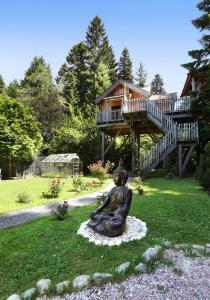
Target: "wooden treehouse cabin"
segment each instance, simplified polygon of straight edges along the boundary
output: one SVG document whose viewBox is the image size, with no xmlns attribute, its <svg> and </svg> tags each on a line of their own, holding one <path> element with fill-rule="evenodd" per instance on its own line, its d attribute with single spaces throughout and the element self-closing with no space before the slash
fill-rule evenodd
<svg viewBox="0 0 210 300">
<path fill-rule="evenodd" d="M 160 164 L 160 162 L 166 159 L 173 151 L 177 150 L 177 161 L 178 175 L 182 176 L 186 168 L 188 162 L 198 142 L 199 137 L 198 132 L 198 123 L 193 118 L 189 111 L 190 107 L 190 97 L 177 98 L 176 94 L 161 95 L 155 96 L 150 96 L 148 89 L 144 88 L 139 88 L 123 80 L 119 80 L 101 94 L 95 101 L 99 109 L 97 113 L 97 126 L 101 129 L 102 135 L 102 161 L 105 161 L 105 156 L 119 135 L 125 135 L 130 136 L 132 144 L 132 173 L 136 171 L 137 161 L 140 168 L 141 175 L 145 175 Z M 148 134 L 152 136 L 161 133 L 163 135 L 151 148 L 145 156 L 140 158 L 138 157 L 141 134 Z M 112 141 L 105 150 L 105 135 L 112 136 Z"/>
</svg>

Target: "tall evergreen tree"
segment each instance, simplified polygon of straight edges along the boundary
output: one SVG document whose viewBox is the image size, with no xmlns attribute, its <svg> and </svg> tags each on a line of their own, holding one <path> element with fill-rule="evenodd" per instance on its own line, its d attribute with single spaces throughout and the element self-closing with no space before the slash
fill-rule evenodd
<svg viewBox="0 0 210 300">
<path fill-rule="evenodd" d="M 110 74 L 109 74 L 112 81 L 115 81 L 117 78 L 117 71 L 116 69 L 117 65 L 113 51 L 112 47 L 110 46 L 108 37 L 101 19 L 99 16 L 95 16 L 88 27 L 86 34 L 86 42 L 88 50 L 90 53 L 90 55 L 94 55 L 94 60 L 96 64 L 100 62 L 105 62 L 108 66 L 110 70 Z"/>
<path fill-rule="evenodd" d="M 80 42 L 72 47 L 66 58 L 67 63 L 67 67 L 64 73 L 73 72 L 73 73 L 76 77 L 77 82 L 76 87 L 79 94 L 80 104 L 81 105 L 85 104 L 87 101 L 87 93 L 89 81 L 89 70 L 87 64 L 88 56 L 87 47 L 85 43 L 84 42 Z"/>
<path fill-rule="evenodd" d="M 107 65 L 105 63 L 101 62 L 100 62 L 98 66 L 94 75 L 94 83 L 92 87 L 95 88 L 93 89 L 95 90 L 90 93 L 93 94 L 97 97 L 98 96 L 102 93 L 105 92 L 103 91 L 109 87 L 111 83 L 109 75 L 109 69 Z"/>
<path fill-rule="evenodd" d="M 132 62 L 129 54 L 129 50 L 126 48 L 125 47 L 122 51 L 121 56 L 119 60 L 118 69 L 118 76 L 119 78 L 127 81 L 131 83 L 133 83 L 132 66 Z"/>
<path fill-rule="evenodd" d="M 193 61 L 182 65 L 184 67 L 191 73 L 197 73 L 201 77 L 203 82 L 203 86 L 202 90 L 194 92 L 191 96 L 193 100 L 191 106 L 191 112 L 196 116 L 199 121 L 199 129 L 200 149 L 203 149 L 205 145 L 210 139 L 210 105 L 209 101 L 210 97 L 210 36 L 209 32 L 210 28 L 210 0 L 204 0 L 197 4 L 197 7 L 202 14 L 201 16 L 196 19 L 192 20 L 192 24 L 197 28 L 204 33 L 200 39 L 201 49 L 188 51 L 188 54 L 192 57 Z"/>
<path fill-rule="evenodd" d="M 16 79 L 11 82 L 10 83 L 7 87 L 6 90 L 6 94 L 10 97 L 15 98 L 19 98 L 21 95 L 21 89 L 20 85 Z"/>
<path fill-rule="evenodd" d="M 77 77 L 75 71 L 71 68 L 65 63 L 61 67 L 58 73 L 57 81 L 58 85 L 58 89 L 61 94 L 65 99 L 68 105 L 71 112 L 73 108 L 78 108 L 80 101 L 79 93 L 77 89 L 78 85 L 78 82 Z"/>
<path fill-rule="evenodd" d="M 24 79 L 21 83 L 22 86 L 25 90 L 31 96 L 35 96 L 45 95 L 51 91 L 52 91 L 53 85 L 53 78 L 51 72 L 50 66 L 45 61 L 43 57 L 37 57 L 36 55 L 32 61 L 30 66 L 25 73 L 25 75 Z"/>
<path fill-rule="evenodd" d="M 0 94 L 1 94 L 5 91 L 5 87 L 6 87 L 5 83 L 1 74 L 0 75 Z"/>
<path fill-rule="evenodd" d="M 24 80 L 22 82 L 23 92 L 25 100 L 31 107 L 34 115 L 36 119 L 40 124 L 42 133 L 45 143 L 49 141 L 52 138 L 53 130 L 57 127 L 63 116 L 64 108 L 63 100 L 60 96 L 57 90 L 54 85 L 50 67 L 45 61 L 42 57 L 35 57 L 32 62 L 30 66 L 27 70 L 25 74 Z"/>
<path fill-rule="evenodd" d="M 147 77 L 147 73 L 142 62 L 140 62 L 139 69 L 138 67 L 136 80 L 137 82 L 137 86 L 142 87 L 146 86 L 145 85 L 145 84 Z"/>
<path fill-rule="evenodd" d="M 182 65 L 190 71 L 197 70 L 203 67 L 207 67 L 209 66 L 210 58 L 210 36 L 209 32 L 210 28 L 210 0 L 204 0 L 197 4 L 197 8 L 202 12 L 202 14 L 199 18 L 192 20 L 192 24 L 198 29 L 201 31 L 207 31 L 205 32 L 209 34 L 203 34 L 203 35 L 200 40 L 200 45 L 201 43 L 202 48 L 198 50 L 192 50 L 187 53 L 194 59 L 194 61 L 189 63 L 185 64 Z"/>
<path fill-rule="evenodd" d="M 164 94 L 167 92 L 165 92 L 163 79 L 161 78 L 160 74 L 156 74 L 154 78 L 151 83 L 151 93 L 154 94 Z"/>
</svg>

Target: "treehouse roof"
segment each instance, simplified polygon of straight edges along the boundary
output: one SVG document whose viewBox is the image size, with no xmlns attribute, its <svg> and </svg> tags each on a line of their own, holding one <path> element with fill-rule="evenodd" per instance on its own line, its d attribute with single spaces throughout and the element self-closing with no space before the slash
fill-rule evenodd
<svg viewBox="0 0 210 300">
<path fill-rule="evenodd" d="M 50 162 L 53 163 L 51 162 L 58 163 L 56 162 L 61 163 L 68 163 L 72 162 L 72 160 L 76 158 L 77 159 L 79 159 L 79 156 L 75 153 L 69 153 L 65 154 L 52 154 L 46 157 L 42 162 L 43 163 L 48 163 Z"/>
<path fill-rule="evenodd" d="M 148 86 L 147 88 L 145 87 L 145 90 L 142 88 L 137 87 L 134 85 L 125 81 L 125 80 L 120 79 L 117 81 L 104 91 L 100 96 L 96 98 L 95 103 L 97 104 L 107 96 L 111 94 L 111 93 L 118 85 L 122 85 L 136 92 L 141 94 L 142 95 L 146 97 L 149 97 L 149 93 L 146 89 L 148 89 Z"/>
</svg>

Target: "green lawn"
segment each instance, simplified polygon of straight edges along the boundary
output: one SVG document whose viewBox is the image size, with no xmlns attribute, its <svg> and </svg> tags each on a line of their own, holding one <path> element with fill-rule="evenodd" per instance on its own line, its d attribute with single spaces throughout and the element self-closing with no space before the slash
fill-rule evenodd
<svg viewBox="0 0 210 300">
<path fill-rule="evenodd" d="M 0 181 L 0 215 L 9 212 L 39 205 L 68 199 L 89 193 L 100 189 L 111 181 L 111 179 L 107 179 L 104 183 L 102 187 L 97 188 L 90 190 L 83 191 L 79 193 L 75 192 L 72 192 L 73 187 L 72 184 L 72 178 L 68 179 L 62 179 L 62 190 L 58 198 L 53 198 L 47 199 L 42 197 L 42 192 L 47 192 L 49 183 L 53 179 L 38 177 L 34 177 L 36 178 L 13 180 L 4 180 Z M 32 202 L 25 204 L 16 202 L 17 196 L 21 192 L 25 192 L 31 196 Z M 93 181 L 94 177 L 82 177 L 85 182 L 89 182 Z"/>
<path fill-rule="evenodd" d="M 67 279 L 73 279 L 75 276 L 83 274 L 92 274 L 97 271 L 102 272 L 112 272 L 116 266 L 124 262 L 129 261 L 136 263 L 140 261 L 143 251 L 150 246 L 157 244 L 161 245 L 164 240 L 169 240 L 175 243 L 204 244 L 210 242 L 210 198 L 206 192 L 203 192 L 194 179 L 179 179 L 167 180 L 163 178 L 152 178 L 144 182 L 146 194 L 140 197 L 134 194 L 130 215 L 134 215 L 147 223 L 148 233 L 144 239 L 124 244 L 118 247 L 109 248 L 104 246 L 96 246 L 80 236 L 77 236 L 76 233 L 81 223 L 88 218 L 89 211 L 93 209 L 94 205 L 76 209 L 71 212 L 71 217 L 65 221 L 56 221 L 52 217 L 48 217 L 19 226 L 1 231 L 0 240 L 0 257 L 1 261 L 0 266 L 0 300 L 15 292 L 19 293 L 33 286 L 38 279 L 45 278 L 51 278 L 54 283 Z"/>
</svg>

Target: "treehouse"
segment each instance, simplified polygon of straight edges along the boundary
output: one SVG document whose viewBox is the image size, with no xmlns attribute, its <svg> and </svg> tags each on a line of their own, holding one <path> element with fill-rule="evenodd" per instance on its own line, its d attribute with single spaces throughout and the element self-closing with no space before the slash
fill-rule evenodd
<svg viewBox="0 0 210 300">
<path fill-rule="evenodd" d="M 123 80 L 118 80 L 101 94 L 95 101 L 99 109 L 97 113 L 97 126 L 101 129 L 102 135 L 102 161 L 105 161 L 105 156 L 119 135 L 125 135 L 131 138 L 132 146 L 132 172 L 136 171 L 138 164 L 141 174 L 145 175 L 160 164 L 160 162 L 166 159 L 173 151 L 177 150 L 177 167 L 179 176 L 182 176 L 186 168 L 188 162 L 198 142 L 198 126 L 197 122 L 190 113 L 190 97 L 183 97 L 178 99 L 176 94 L 158 95 L 150 95 L 150 91 L 148 87 L 142 88 L 137 87 Z M 144 157 L 139 158 L 140 138 L 141 134 L 149 134 L 155 141 L 155 143 L 149 151 Z M 106 135 L 111 136 L 112 140 L 105 150 L 105 139 Z M 161 138 L 155 140 L 155 137 L 161 133 Z"/>
</svg>

